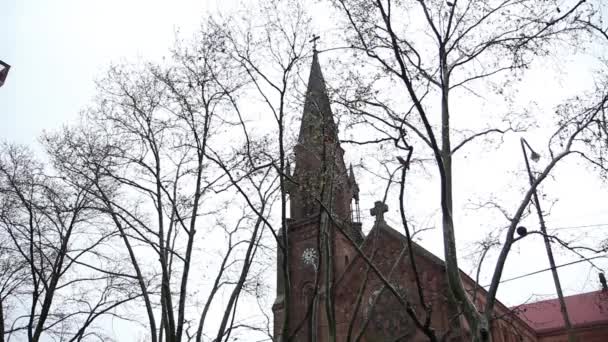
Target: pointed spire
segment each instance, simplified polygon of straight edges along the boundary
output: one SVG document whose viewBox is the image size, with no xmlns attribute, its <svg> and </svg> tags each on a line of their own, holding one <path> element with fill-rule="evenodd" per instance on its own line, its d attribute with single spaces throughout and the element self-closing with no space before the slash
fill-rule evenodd
<svg viewBox="0 0 608 342">
<path fill-rule="evenodd" d="M 311 68 L 305 100 L 303 113 L 298 142 L 309 147 L 321 147 L 322 142 L 328 139 L 337 143 L 337 129 L 333 119 L 330 103 L 318 58 L 318 52 L 314 50 Z"/>
<path fill-rule="evenodd" d="M 349 166 L 349 179 L 351 182 L 351 184 L 356 184 L 356 182 L 353 169 L 352 162 Z"/>
<path fill-rule="evenodd" d="M 348 178 L 352 191 L 352 197 L 357 201 L 359 201 L 359 188 L 355 177 L 353 168 L 352 163 L 351 163 L 349 167 L 349 173 Z"/>
<path fill-rule="evenodd" d="M 350 207 L 352 195 L 351 188 L 348 184 L 348 175 L 343 158 L 343 151 L 339 145 L 336 125 L 333 119 L 330 103 L 319 61 L 318 52 L 314 51 L 304 105 L 298 142 L 294 148 L 296 164 L 294 171 L 294 187 L 291 195 L 291 218 L 298 219 L 311 217 L 320 213 L 320 207 L 317 201 L 319 195 L 324 194 L 329 197 L 322 199 L 339 219 L 347 220 L 350 215 Z M 321 192 L 323 184 L 330 184 L 336 191 Z"/>
</svg>

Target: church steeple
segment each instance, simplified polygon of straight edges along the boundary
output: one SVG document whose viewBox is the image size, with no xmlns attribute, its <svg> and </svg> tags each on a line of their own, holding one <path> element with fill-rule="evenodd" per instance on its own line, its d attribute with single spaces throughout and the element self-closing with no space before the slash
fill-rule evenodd
<svg viewBox="0 0 608 342">
<path fill-rule="evenodd" d="M 320 213 L 320 200 L 341 220 L 350 221 L 350 203 L 352 198 L 353 190 L 343 158 L 344 151 L 340 147 L 337 128 L 330 105 L 330 101 L 319 61 L 319 53 L 314 49 L 298 140 L 295 150 L 296 164 L 293 177 L 300 186 L 291 190 L 291 218 L 296 220 L 314 216 Z"/>
<path fill-rule="evenodd" d="M 290 208 L 290 218 L 287 222 L 288 256 L 289 281 L 292 290 L 289 294 L 289 323 L 292 330 L 300 327 L 291 340 L 299 342 L 310 341 L 321 336 L 322 309 L 324 305 L 323 293 L 328 293 L 324 279 L 328 278 L 335 279 L 344 272 L 349 260 L 353 260 L 355 250 L 348 240 L 347 235 L 359 244 L 363 239 L 360 223 L 354 221 L 354 217 L 351 213 L 351 202 L 354 197 L 358 198 L 358 190 L 352 169 L 350 176 L 344 162 L 344 152 L 340 146 L 337 126 L 334 120 L 330 105 L 330 101 L 319 61 L 319 53 L 314 47 L 312 61 L 297 144 L 294 148 L 295 156 L 295 166 L 292 173 L 291 167 L 287 164 L 284 171 L 290 180 L 285 188 L 289 194 Z M 283 256 L 278 248 L 277 283 L 277 298 L 273 307 L 275 322 L 275 338 L 279 335 L 285 308 L 283 305 L 286 295 L 282 290 L 283 268 L 281 262 Z M 331 246 L 331 262 L 325 259 L 330 250 L 323 246 Z M 322 215 L 322 206 L 327 209 L 328 216 Z"/>
<path fill-rule="evenodd" d="M 313 51 L 313 58 L 309 78 L 305 99 L 304 107 L 298 142 L 308 148 L 312 148 L 319 151 L 324 141 L 338 142 L 337 130 L 331 109 L 330 102 L 321 68 L 319 62 L 317 50 Z"/>
</svg>

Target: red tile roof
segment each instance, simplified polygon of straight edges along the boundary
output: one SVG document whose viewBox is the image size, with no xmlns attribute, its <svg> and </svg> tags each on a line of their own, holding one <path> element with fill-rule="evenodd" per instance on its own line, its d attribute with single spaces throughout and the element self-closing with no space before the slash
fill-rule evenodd
<svg viewBox="0 0 608 342">
<path fill-rule="evenodd" d="M 608 325 L 608 292 L 596 291 L 565 297 L 564 298 L 571 323 L 575 328 L 602 325 Z M 535 330 L 539 334 L 552 332 L 563 329 L 564 323 L 558 299 L 554 299 L 546 300 L 522 305 L 512 308 L 515 313 Z"/>
</svg>

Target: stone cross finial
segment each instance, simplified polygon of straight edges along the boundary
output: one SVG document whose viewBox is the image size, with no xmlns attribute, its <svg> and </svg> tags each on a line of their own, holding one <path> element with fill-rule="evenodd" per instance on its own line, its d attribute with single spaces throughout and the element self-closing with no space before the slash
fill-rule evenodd
<svg viewBox="0 0 608 342">
<path fill-rule="evenodd" d="M 370 213 L 371 215 L 376 217 L 376 221 L 384 221 L 384 213 L 388 211 L 388 206 L 384 203 L 380 201 L 376 201 L 374 205 L 374 208 L 370 209 Z"/>
</svg>

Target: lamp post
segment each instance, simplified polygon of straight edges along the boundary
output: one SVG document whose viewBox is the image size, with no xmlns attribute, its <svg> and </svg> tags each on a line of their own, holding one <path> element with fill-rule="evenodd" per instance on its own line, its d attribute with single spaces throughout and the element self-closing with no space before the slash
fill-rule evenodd
<svg viewBox="0 0 608 342">
<path fill-rule="evenodd" d="M 549 260 L 551 270 L 564 322 L 568 337 L 568 342 L 575 342 L 576 338 L 572 331 L 571 323 L 568 314 L 564 299 L 560 281 L 556 268 L 555 262 L 545 224 L 537 192 L 535 187 L 533 194 L 533 201 L 539 218 L 540 228 L 542 233 L 547 255 Z M 533 186 L 535 180 L 533 175 L 531 169 L 526 148 L 527 147 L 531 153 L 530 158 L 536 162 L 540 159 L 540 155 L 536 153 L 524 138 L 520 139 L 522 149 L 529 178 L 530 186 Z"/>
<path fill-rule="evenodd" d="M 5 81 L 7 76 L 10 69 L 10 65 L 0 60 L 0 67 L 1 65 L 2 69 L 0 69 L 0 88 L 4 83 Z"/>
</svg>

